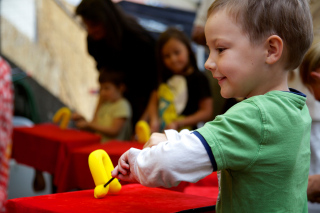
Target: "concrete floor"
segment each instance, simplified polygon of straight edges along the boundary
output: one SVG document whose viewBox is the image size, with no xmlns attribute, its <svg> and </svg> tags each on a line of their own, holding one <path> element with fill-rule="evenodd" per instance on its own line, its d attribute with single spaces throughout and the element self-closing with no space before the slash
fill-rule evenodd
<svg viewBox="0 0 320 213">
<path fill-rule="evenodd" d="M 35 170 L 31 167 L 20 164 L 19 164 L 14 160 L 10 160 L 10 174 L 8 186 L 8 199 L 9 199 L 34 196 L 50 194 L 52 193 L 51 184 L 51 175 L 48 173 L 44 172 L 44 177 L 46 184 L 46 186 L 44 190 L 39 192 L 35 192 L 32 187 L 33 183 L 33 179 L 35 174 Z"/>
</svg>

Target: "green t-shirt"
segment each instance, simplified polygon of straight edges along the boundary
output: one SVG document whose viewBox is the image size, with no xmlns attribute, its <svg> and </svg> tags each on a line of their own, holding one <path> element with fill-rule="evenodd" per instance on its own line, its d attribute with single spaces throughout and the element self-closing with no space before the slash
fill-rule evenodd
<svg viewBox="0 0 320 213">
<path fill-rule="evenodd" d="M 311 119 L 305 101 L 305 97 L 290 92 L 272 91 L 266 94 L 249 98 L 235 105 L 223 115 L 217 116 L 215 120 L 209 122 L 203 127 L 197 130 L 204 138 L 210 147 L 217 165 L 217 169 L 221 171 L 220 186 L 220 195 L 216 208 L 217 212 L 273 212 L 307 212 L 307 198 L 306 194 L 310 161 L 310 137 Z"/>
<path fill-rule="evenodd" d="M 107 102 L 102 105 L 98 110 L 97 113 L 97 123 L 102 126 L 109 127 L 112 125 L 113 119 L 120 118 L 126 118 L 126 121 L 124 126 L 121 130 L 117 137 L 113 138 L 109 137 L 105 135 L 101 134 L 102 137 L 101 142 L 104 142 L 111 139 L 126 140 L 130 140 L 131 135 L 132 131 L 131 124 L 131 119 L 132 113 L 130 104 L 126 99 L 122 98 L 117 101 L 112 103 L 111 102 Z"/>
</svg>

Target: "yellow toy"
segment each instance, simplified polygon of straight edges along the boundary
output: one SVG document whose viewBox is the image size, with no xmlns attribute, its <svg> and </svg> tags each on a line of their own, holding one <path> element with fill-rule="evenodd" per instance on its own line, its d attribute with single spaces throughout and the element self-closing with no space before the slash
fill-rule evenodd
<svg viewBox="0 0 320 213">
<path fill-rule="evenodd" d="M 137 137 L 138 142 L 142 143 L 146 143 L 149 139 L 151 134 L 151 131 L 149 126 L 147 122 L 142 120 L 138 121 L 135 127 L 135 130 Z"/>
<path fill-rule="evenodd" d="M 90 170 L 96 186 L 94 190 L 94 197 L 97 198 L 103 198 L 108 192 L 113 193 L 118 193 L 121 189 L 121 185 L 117 179 L 113 180 L 111 173 L 113 171 L 114 167 L 111 161 L 109 156 L 104 150 L 100 149 L 93 151 L 89 156 L 89 157 L 88 161 Z"/>
<path fill-rule="evenodd" d="M 71 111 L 70 109 L 66 107 L 63 107 L 59 109 L 55 114 L 53 118 L 53 122 L 56 123 L 60 122 L 60 128 L 62 129 L 66 129 L 70 120 L 71 116 Z"/>
</svg>

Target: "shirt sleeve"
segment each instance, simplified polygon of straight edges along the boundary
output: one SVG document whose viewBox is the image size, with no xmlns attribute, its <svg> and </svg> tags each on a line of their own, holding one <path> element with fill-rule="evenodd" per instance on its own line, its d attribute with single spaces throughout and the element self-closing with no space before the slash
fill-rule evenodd
<svg viewBox="0 0 320 213">
<path fill-rule="evenodd" d="M 253 165 L 258 156 L 261 149 L 263 149 L 262 145 L 268 133 L 267 127 L 263 124 L 267 122 L 263 118 L 263 114 L 257 106 L 252 102 L 247 100 L 248 101 L 243 101 L 237 104 L 227 111 L 225 114 L 217 116 L 215 120 L 207 123 L 203 127 L 196 130 L 204 139 L 210 147 L 217 165 L 217 170 L 229 169 L 236 170 L 242 170 Z"/>
<path fill-rule="evenodd" d="M 168 139 L 167 141 L 162 142 L 155 146 L 141 150 L 131 148 L 129 151 L 129 158 L 130 170 L 135 177 L 142 185 L 150 187 L 159 187 L 157 186 L 170 187 L 177 186 L 181 181 L 196 182 L 199 180 L 212 173 L 213 170 L 211 162 L 206 150 L 201 141 L 193 134 L 188 130 L 183 130 L 179 133 L 174 130 L 166 130 L 165 133 Z"/>
</svg>

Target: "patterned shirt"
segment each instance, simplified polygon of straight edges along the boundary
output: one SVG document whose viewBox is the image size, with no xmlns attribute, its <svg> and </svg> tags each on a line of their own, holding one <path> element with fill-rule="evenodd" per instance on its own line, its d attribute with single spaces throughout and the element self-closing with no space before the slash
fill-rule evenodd
<svg viewBox="0 0 320 213">
<path fill-rule="evenodd" d="M 9 162 L 11 151 L 11 139 L 12 127 L 13 105 L 13 88 L 11 78 L 11 71 L 10 67 L 2 57 L 0 57 L 0 212 L 5 210 L 5 204 L 7 197 L 7 188 L 9 173 Z"/>
</svg>

